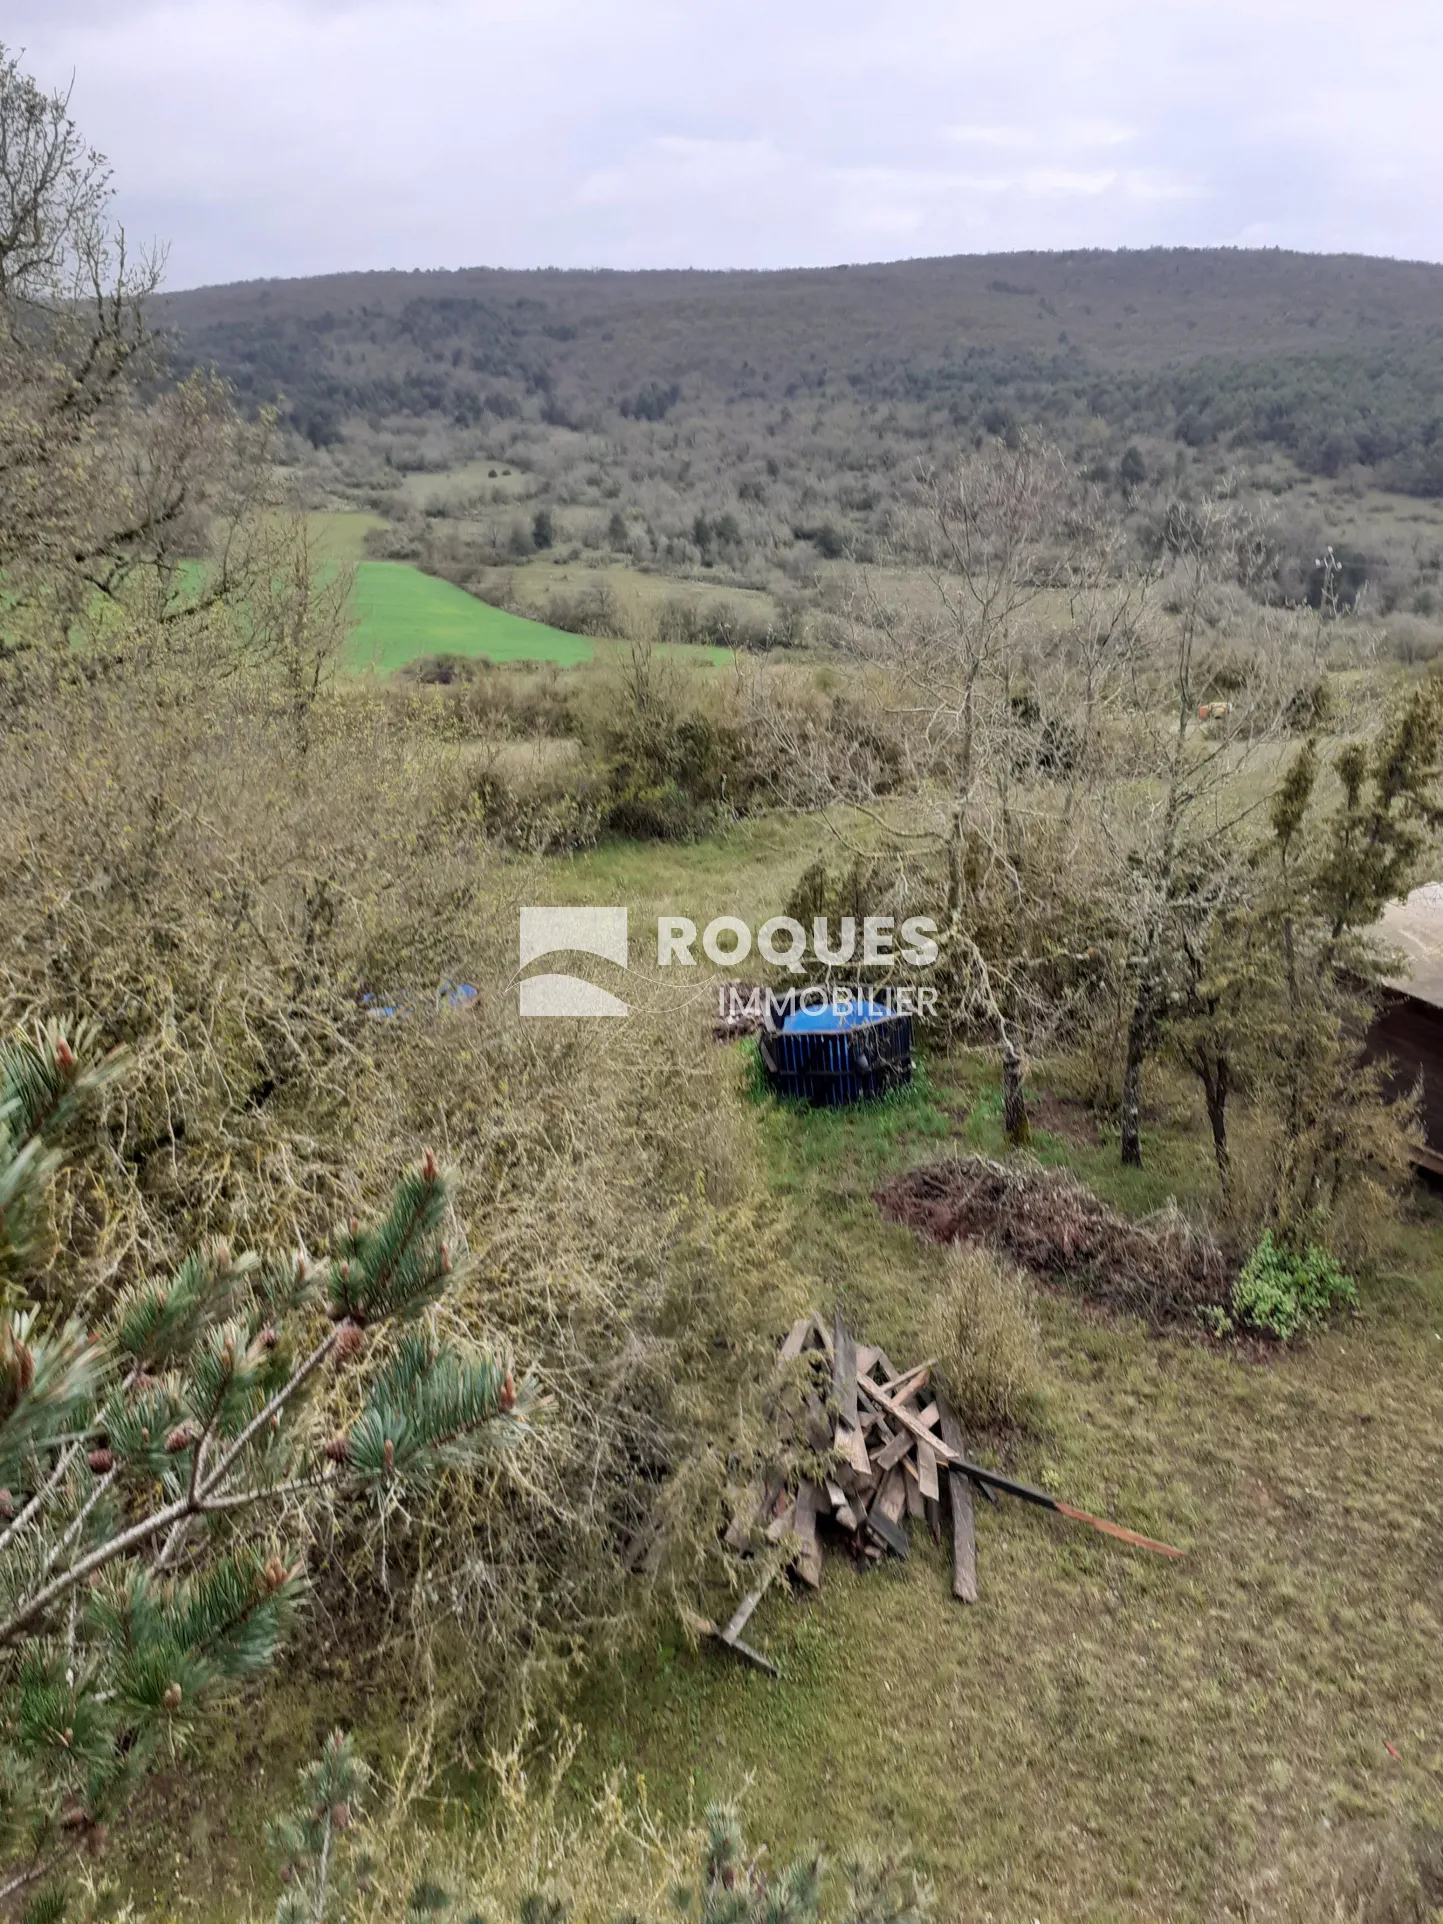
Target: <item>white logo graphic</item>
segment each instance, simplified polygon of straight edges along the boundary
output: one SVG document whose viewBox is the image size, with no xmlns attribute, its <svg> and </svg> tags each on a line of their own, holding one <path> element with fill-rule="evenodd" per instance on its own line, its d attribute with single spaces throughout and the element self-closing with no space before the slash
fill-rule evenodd
<svg viewBox="0 0 1443 1924">
<path fill-rule="evenodd" d="M 564 951 L 594 955 L 626 969 L 628 965 L 628 910 L 623 907 L 523 907 L 520 912 L 520 965 L 523 969 L 538 958 Z M 520 1013 L 522 1017 L 623 1017 L 629 1014 L 628 1005 L 604 989 L 577 976 L 558 972 L 529 976 L 520 982 Z"/>
</svg>

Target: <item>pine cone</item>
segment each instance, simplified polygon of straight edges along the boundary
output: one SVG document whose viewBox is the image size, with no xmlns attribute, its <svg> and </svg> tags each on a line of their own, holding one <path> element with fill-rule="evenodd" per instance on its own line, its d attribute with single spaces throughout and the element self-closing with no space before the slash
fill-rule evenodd
<svg viewBox="0 0 1443 1924">
<path fill-rule="evenodd" d="M 516 1394 L 513 1375 L 508 1371 L 501 1386 L 500 1397 L 501 1408 L 508 1412 L 515 1408 Z"/>
<path fill-rule="evenodd" d="M 395 1450 L 393 1439 L 386 1438 L 383 1449 L 383 1461 L 386 1471 L 392 1470 L 394 1464 Z"/>
<path fill-rule="evenodd" d="M 351 1358 L 360 1352 L 364 1345 L 363 1332 L 353 1319 L 345 1322 L 340 1329 L 335 1346 L 336 1357 L 342 1360 Z"/>
<path fill-rule="evenodd" d="M 351 1814 L 348 1803 L 342 1801 L 333 1806 L 330 1813 L 332 1827 L 339 1832 L 343 1832 L 349 1829 L 351 1822 Z"/>
<path fill-rule="evenodd" d="M 168 1433 L 165 1443 L 166 1453 L 175 1455 L 193 1446 L 197 1439 L 197 1433 L 193 1424 L 183 1423 L 176 1426 Z"/>
<path fill-rule="evenodd" d="M 429 1184 L 436 1182 L 438 1175 L 438 1165 L 434 1151 L 428 1147 L 424 1152 L 421 1165 L 421 1176 L 423 1181 Z"/>
<path fill-rule="evenodd" d="M 273 1556 L 264 1567 L 263 1577 L 267 1590 L 272 1592 L 283 1584 L 287 1577 L 286 1567 L 279 1556 Z"/>
<path fill-rule="evenodd" d="M 64 1037 L 60 1037 L 55 1044 L 54 1056 L 56 1065 L 60 1070 L 68 1075 L 76 1066 L 76 1058 L 72 1049 Z"/>
<path fill-rule="evenodd" d="M 0 1520 L 9 1521 L 15 1516 L 15 1503 L 11 1492 L 7 1489 L 0 1489 Z"/>
<path fill-rule="evenodd" d="M 108 1447 L 100 1446 L 88 1453 L 87 1461 L 93 1473 L 99 1476 L 107 1474 L 114 1468 L 114 1454 Z"/>
<path fill-rule="evenodd" d="M 173 1714 L 181 1707 L 183 1693 L 180 1685 L 176 1682 L 172 1681 L 165 1690 L 162 1701 L 165 1709 L 168 1713 Z"/>
<path fill-rule="evenodd" d="M 329 1461 L 339 1464 L 345 1463 L 348 1459 L 350 1446 L 348 1436 L 338 1435 L 328 1441 L 324 1447 L 324 1454 Z"/>
</svg>

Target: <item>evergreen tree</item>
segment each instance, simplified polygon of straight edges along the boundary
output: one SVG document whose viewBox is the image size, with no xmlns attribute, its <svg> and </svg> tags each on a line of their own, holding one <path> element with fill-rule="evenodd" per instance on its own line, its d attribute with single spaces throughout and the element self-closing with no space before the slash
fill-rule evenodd
<svg viewBox="0 0 1443 1924">
<path fill-rule="evenodd" d="M 329 1899 L 335 1887 L 353 1881 L 337 1875 L 340 1842 L 350 1834 L 370 1784 L 370 1772 L 357 1755 L 350 1735 L 335 1731 L 326 1738 L 320 1757 L 301 1770 L 298 1803 L 269 1827 L 268 1840 L 284 1889 L 277 1911 L 277 1924 L 323 1924 Z M 354 1880 L 362 1889 L 368 1880 L 369 1860 L 362 1856 L 355 1865 Z"/>
<path fill-rule="evenodd" d="M 131 1283 L 100 1321 L 48 1321 L 17 1298 L 37 1250 L 62 1134 L 84 1095 L 118 1067 L 114 1060 L 85 1064 L 94 1033 L 54 1027 L 0 1051 L 5 1133 L 0 1139 L 0 1253 L 10 1299 L 0 1311 L 0 1901 L 56 1873 L 80 1850 L 95 1851 L 158 1751 L 183 1745 L 207 1699 L 269 1665 L 306 1598 L 305 1565 L 280 1523 L 325 1502 L 391 1502 L 407 1486 L 521 1440 L 536 1393 L 494 1355 L 440 1344 L 420 1316 L 457 1278 L 442 1232 L 448 1189 L 432 1154 L 399 1181 L 387 1214 L 371 1228 L 352 1219 L 323 1263 L 302 1252 L 267 1264 L 209 1241 L 167 1275 Z M 318 1405 L 335 1400 L 357 1410 L 345 1427 L 326 1437 Z M 316 1396 L 327 1371 L 355 1378 L 342 1399 Z"/>
</svg>

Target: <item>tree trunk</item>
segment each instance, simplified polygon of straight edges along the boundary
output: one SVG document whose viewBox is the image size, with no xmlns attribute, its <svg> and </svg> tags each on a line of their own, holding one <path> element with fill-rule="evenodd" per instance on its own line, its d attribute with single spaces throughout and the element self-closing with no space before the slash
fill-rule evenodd
<svg viewBox="0 0 1443 1924">
<path fill-rule="evenodd" d="M 1215 1157 L 1224 1201 L 1228 1199 L 1230 1184 L 1230 1165 L 1227 1138 L 1226 1110 L 1230 1080 L 1228 1059 L 1224 1056 L 1217 1059 L 1211 1077 L 1204 1077 L 1206 1105 L 1214 1143 Z"/>
<path fill-rule="evenodd" d="M 1004 1132 L 1008 1143 L 1014 1147 L 1026 1146 L 1032 1138 L 1023 1090 L 1023 1060 L 1021 1051 L 1010 1028 L 1004 1024 L 1002 1042 L 1003 1112 Z"/>
<path fill-rule="evenodd" d="M 1129 1024 L 1121 1103 L 1121 1161 L 1124 1166 L 1141 1168 L 1143 1164 L 1140 1129 L 1141 1074 L 1151 1035 L 1153 994 L 1151 983 L 1145 979 L 1140 983 Z"/>
</svg>

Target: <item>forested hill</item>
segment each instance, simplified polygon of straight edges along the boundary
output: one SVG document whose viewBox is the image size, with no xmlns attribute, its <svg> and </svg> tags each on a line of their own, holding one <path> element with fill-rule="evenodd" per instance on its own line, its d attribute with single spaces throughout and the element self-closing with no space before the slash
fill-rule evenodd
<svg viewBox="0 0 1443 1924">
<path fill-rule="evenodd" d="M 371 273 L 192 290 L 167 297 L 162 318 L 182 342 L 182 359 L 216 363 L 253 403 L 281 398 L 296 426 L 320 444 L 350 417 L 430 416 L 463 428 L 510 415 L 596 431 L 624 417 L 647 419 L 844 401 L 999 432 L 1013 421 L 1062 430 L 1070 420 L 1099 416 L 1115 434 L 1170 438 L 1195 449 L 1277 448 L 1308 471 L 1329 474 L 1360 464 L 1382 484 L 1416 493 L 1443 494 L 1443 265 L 1265 251 L 1164 250 L 975 256 L 789 272 L 464 271 Z"/>
</svg>

